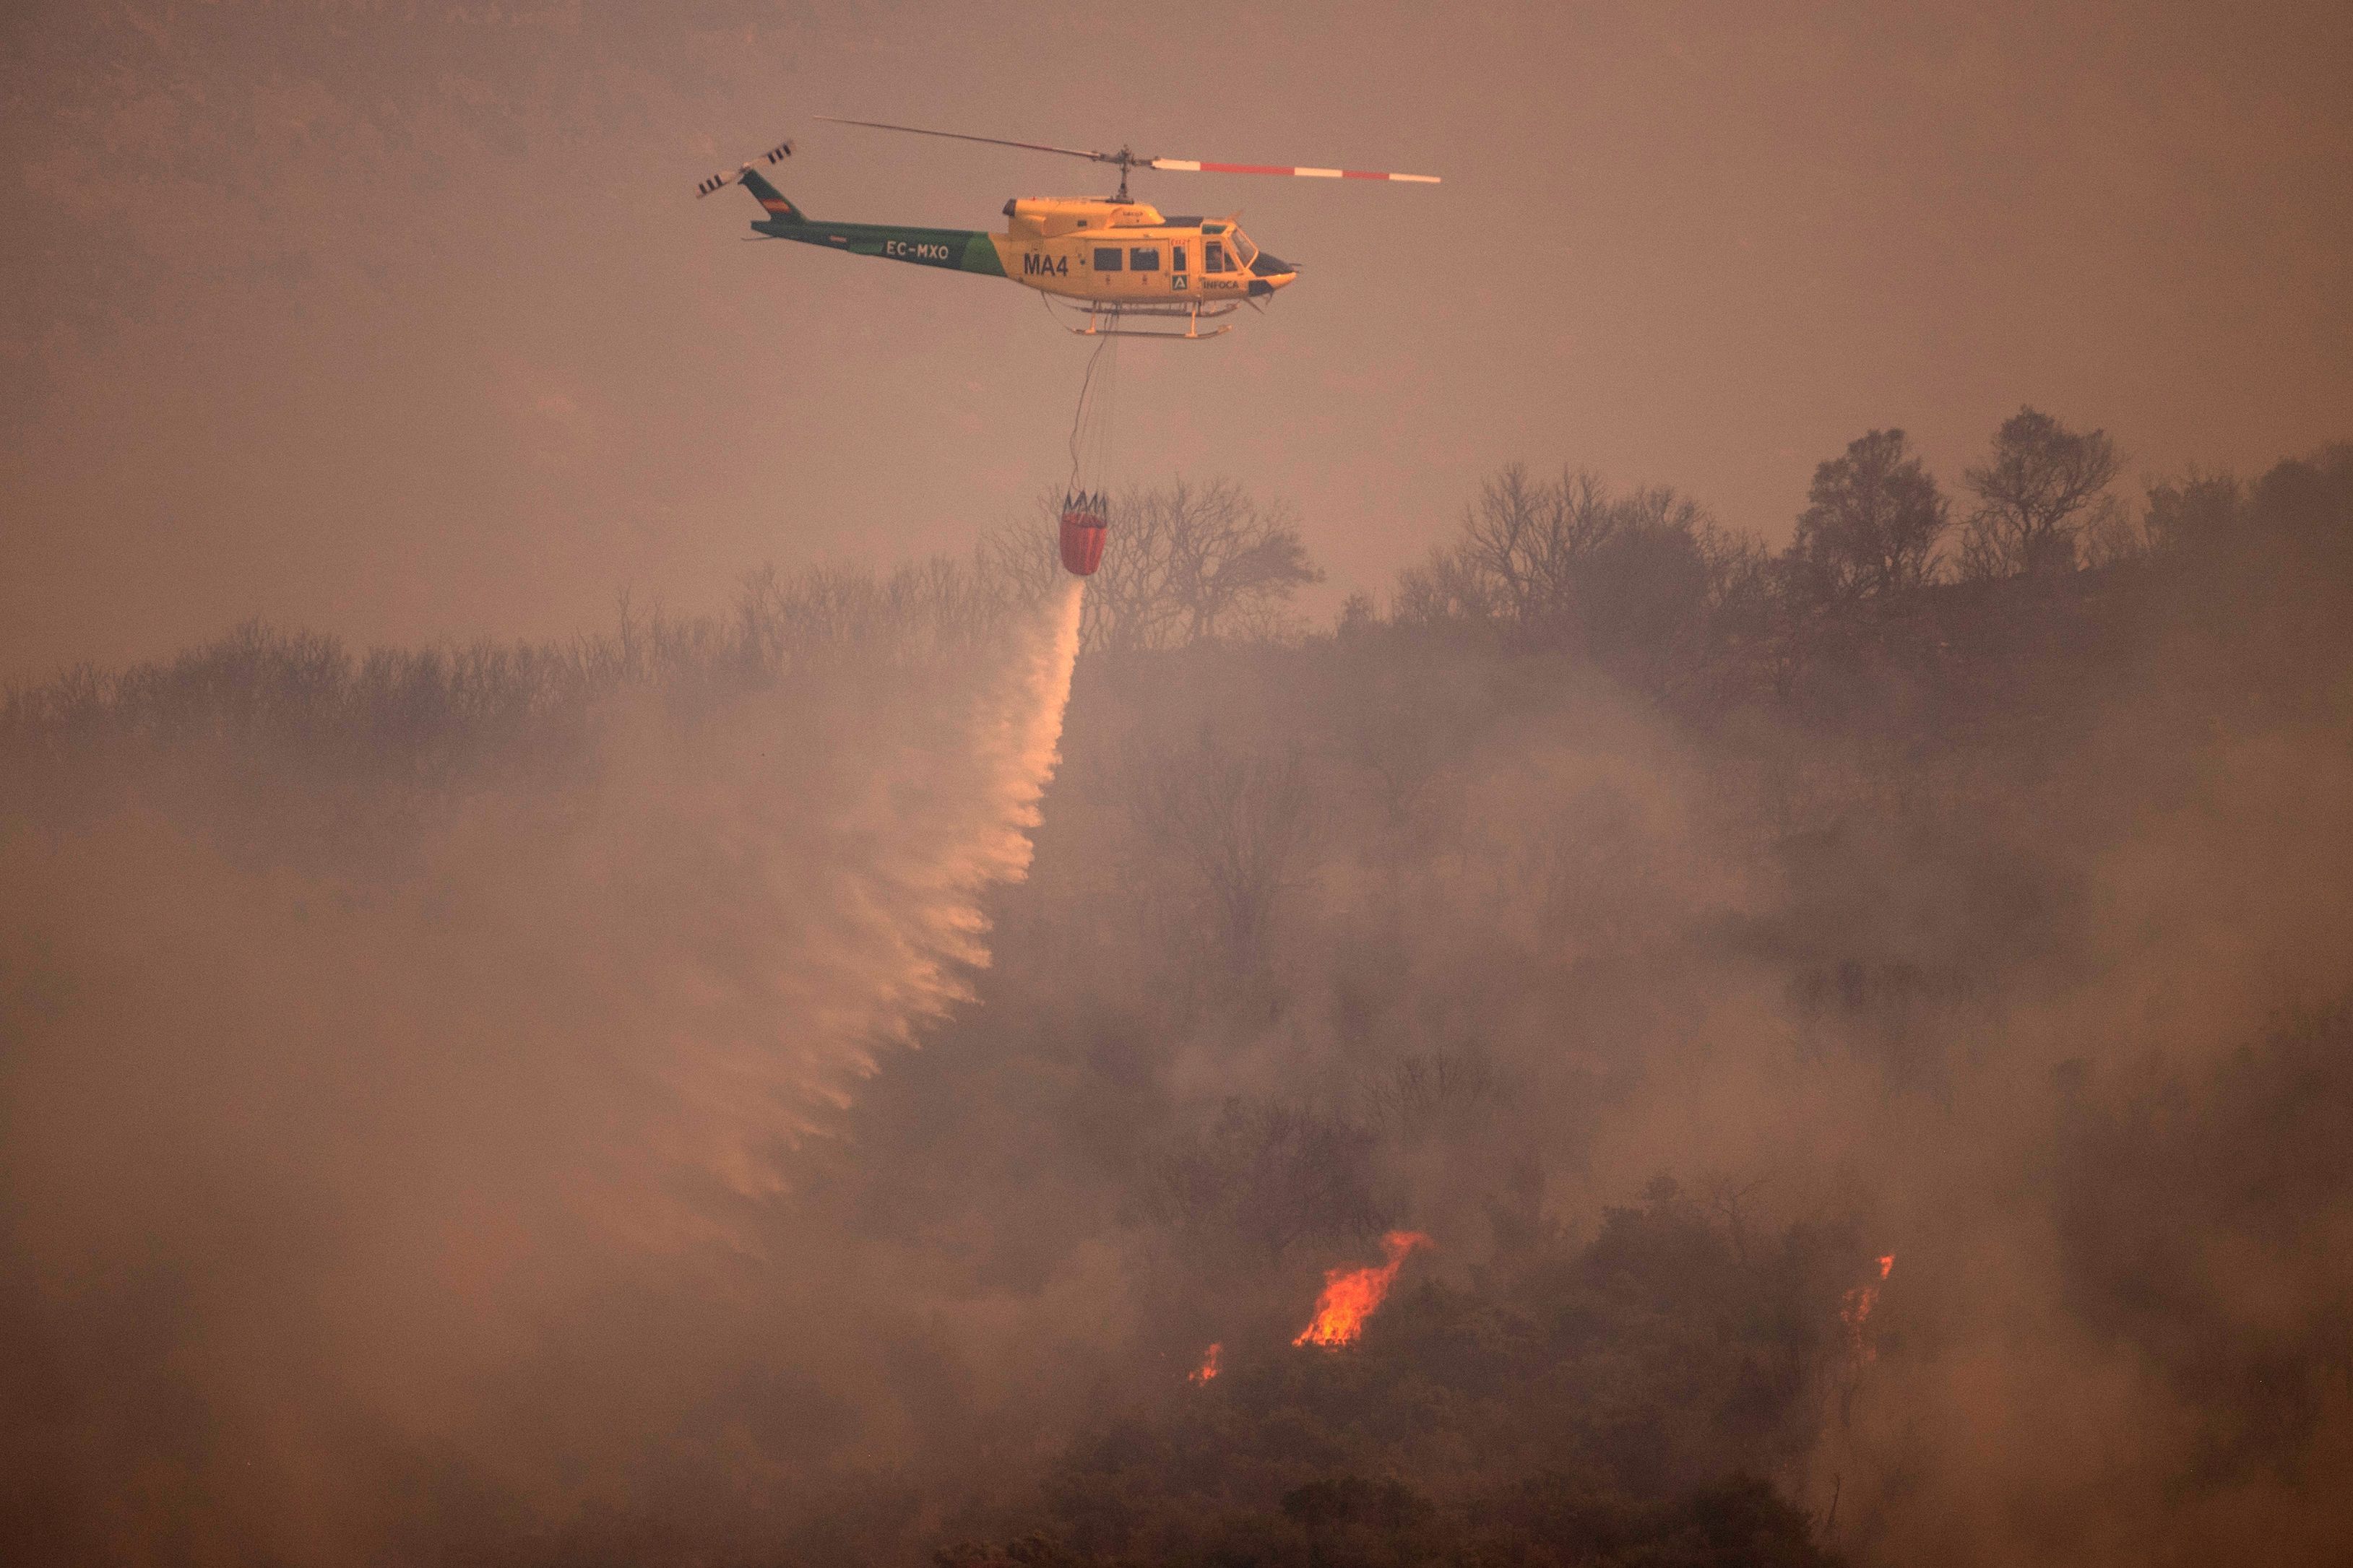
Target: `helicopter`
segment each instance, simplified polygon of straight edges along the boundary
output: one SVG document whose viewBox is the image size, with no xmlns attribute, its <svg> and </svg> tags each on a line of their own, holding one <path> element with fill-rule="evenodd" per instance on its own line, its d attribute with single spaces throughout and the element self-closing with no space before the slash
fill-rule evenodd
<svg viewBox="0 0 2353 1568">
<path fill-rule="evenodd" d="M 1138 170 L 1437 184 L 1439 176 L 1327 168 L 1229 163 L 1135 155 L 1127 146 L 1108 153 L 819 115 L 828 122 L 1077 157 L 1119 169 L 1119 188 L 1109 199 L 1017 197 L 1005 202 L 1006 233 L 823 221 L 812 217 L 785 196 L 758 171 L 793 154 L 787 140 L 736 170 L 702 181 L 697 198 L 735 184 L 745 187 L 769 216 L 750 225 L 759 237 L 789 240 L 929 267 L 1006 279 L 1086 311 L 1074 333 L 1204 340 L 1231 330 L 1226 323 L 1201 330 L 1248 303 L 1257 308 L 1296 279 L 1299 268 L 1259 247 L 1234 217 L 1171 216 L 1129 196 L 1129 175 Z M 1183 322 L 1183 329 L 1129 327 L 1131 317 Z"/>
</svg>

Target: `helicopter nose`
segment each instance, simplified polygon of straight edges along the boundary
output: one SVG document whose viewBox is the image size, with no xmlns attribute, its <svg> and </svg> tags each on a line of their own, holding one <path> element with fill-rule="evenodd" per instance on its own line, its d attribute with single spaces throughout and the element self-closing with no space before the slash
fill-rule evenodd
<svg viewBox="0 0 2353 1568">
<path fill-rule="evenodd" d="M 1295 279 L 1297 269 L 1295 266 L 1261 251 L 1251 264 L 1250 270 L 1253 275 L 1248 286 L 1247 294 L 1252 298 L 1266 298 Z"/>
</svg>

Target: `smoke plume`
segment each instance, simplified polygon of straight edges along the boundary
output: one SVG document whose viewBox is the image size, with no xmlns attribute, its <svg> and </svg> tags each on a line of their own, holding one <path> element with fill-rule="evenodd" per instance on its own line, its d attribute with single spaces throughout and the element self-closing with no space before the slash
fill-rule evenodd
<svg viewBox="0 0 2353 1568">
<path fill-rule="evenodd" d="M 784 1219 L 798 1149 L 827 1138 L 857 1084 L 969 993 L 969 973 L 988 962 L 985 895 L 1026 875 L 1075 661 L 1081 590 L 1071 583 L 962 660 L 842 658 L 796 680 L 687 711 L 626 693 L 597 711 L 586 765 L 561 789 L 518 780 L 461 795 L 370 796 L 307 850 L 254 802 L 187 799 L 164 775 L 61 828 L 19 819 L 0 841 L 9 1313 L 32 1334 L 31 1419 L 11 1423 L 12 1473 L 51 1482 L 12 1524 L 37 1543 L 43 1510 L 76 1523 L 51 1548 L 120 1560 L 164 1552 L 139 1497 L 161 1488 L 193 1557 L 266 1551 L 322 1563 L 367 1554 L 416 1510 L 387 1500 L 383 1467 L 461 1464 L 540 1504 L 565 1497 L 560 1470 L 607 1475 L 611 1426 L 661 1422 L 711 1359 L 740 1376 L 749 1335 L 793 1325 L 788 1363 L 807 1368 L 840 1307 L 783 1308 L 797 1293 L 825 1297 L 833 1260 Z M 359 818 L 385 811 L 412 821 L 413 847 L 379 853 Z"/>
</svg>

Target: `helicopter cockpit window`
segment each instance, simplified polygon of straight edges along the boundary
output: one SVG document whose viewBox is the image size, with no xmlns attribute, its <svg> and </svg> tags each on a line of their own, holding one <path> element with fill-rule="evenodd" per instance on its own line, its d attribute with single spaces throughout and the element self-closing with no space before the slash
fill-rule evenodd
<svg viewBox="0 0 2353 1568">
<path fill-rule="evenodd" d="M 1213 239 L 1204 240 L 1203 252 L 1203 267 L 1207 273 L 1221 273 L 1228 269 L 1222 242 Z"/>
<path fill-rule="evenodd" d="M 1244 269 L 1249 268 L 1259 254 L 1258 247 L 1237 227 L 1231 232 L 1230 240 L 1239 266 Z"/>
<path fill-rule="evenodd" d="M 1132 271 L 1156 271 L 1159 268 L 1159 250 L 1155 247 L 1139 247 L 1131 248 L 1129 255 L 1129 267 Z"/>
<path fill-rule="evenodd" d="M 1116 247 L 1097 247 L 1093 254 L 1093 268 L 1096 272 L 1116 272 L 1122 270 L 1123 263 L 1122 251 Z"/>
</svg>

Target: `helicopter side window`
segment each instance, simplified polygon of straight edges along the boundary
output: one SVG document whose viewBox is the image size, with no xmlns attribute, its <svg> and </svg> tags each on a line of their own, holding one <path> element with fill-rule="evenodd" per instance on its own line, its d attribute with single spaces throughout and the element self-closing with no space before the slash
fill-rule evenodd
<svg viewBox="0 0 2353 1568">
<path fill-rule="evenodd" d="M 1182 245 L 1172 246 L 1170 265 L 1172 272 L 1182 273 L 1187 269 L 1187 247 Z"/>
<path fill-rule="evenodd" d="M 1132 247 L 1129 253 L 1129 266 L 1131 270 L 1141 272 L 1159 270 L 1159 250 L 1155 247 Z"/>
<path fill-rule="evenodd" d="M 1098 273 L 1122 271 L 1123 260 L 1121 250 L 1116 247 L 1097 247 L 1093 254 L 1093 268 Z"/>
<path fill-rule="evenodd" d="M 1205 240 L 1203 249 L 1205 271 L 1210 273 L 1223 273 L 1227 268 L 1222 242 L 1215 239 Z"/>
</svg>

